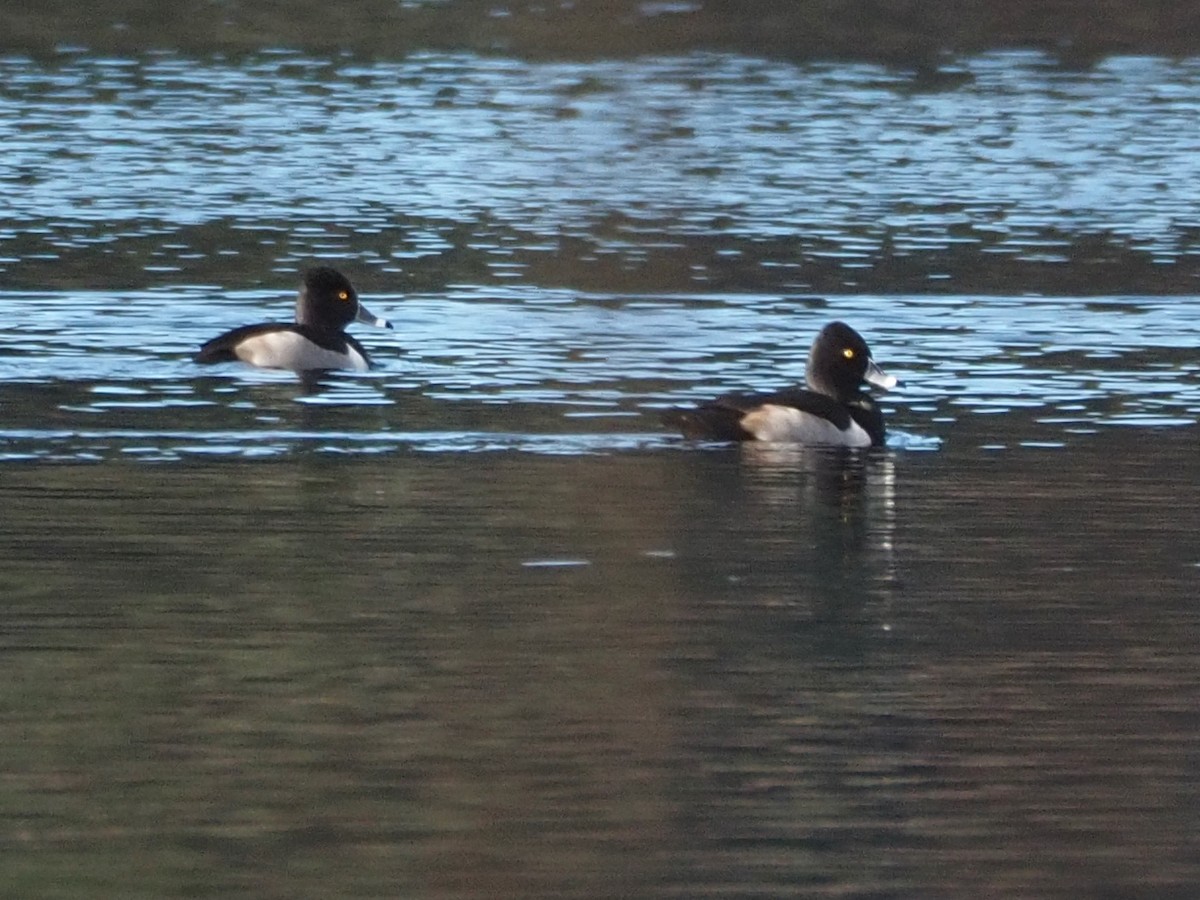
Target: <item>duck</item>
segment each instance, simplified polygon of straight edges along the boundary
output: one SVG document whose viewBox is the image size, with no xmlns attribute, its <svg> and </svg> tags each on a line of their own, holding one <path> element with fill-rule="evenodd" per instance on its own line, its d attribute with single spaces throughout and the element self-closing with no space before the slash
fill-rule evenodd
<svg viewBox="0 0 1200 900">
<path fill-rule="evenodd" d="M 806 366 L 806 387 L 795 387 L 768 393 L 730 393 L 688 409 L 669 410 L 666 421 L 680 429 L 686 438 L 716 441 L 752 441 L 862 448 L 883 446 L 886 432 L 883 414 L 872 396 L 862 389 L 866 384 L 887 391 L 897 386 L 898 381 L 875 364 L 865 339 L 845 322 L 835 321 L 824 326 L 813 340 Z"/>
<path fill-rule="evenodd" d="M 304 371 L 337 369 L 368 370 L 372 364 L 369 354 L 355 338 L 345 333 L 345 327 L 355 321 L 372 326 L 391 329 L 391 323 L 370 313 L 360 301 L 357 292 L 348 278 L 333 267 L 321 265 L 305 270 L 298 296 L 294 323 L 274 322 L 246 325 L 228 331 L 204 343 L 193 357 L 194 362 L 204 364 L 239 361 L 260 367 Z"/>
</svg>

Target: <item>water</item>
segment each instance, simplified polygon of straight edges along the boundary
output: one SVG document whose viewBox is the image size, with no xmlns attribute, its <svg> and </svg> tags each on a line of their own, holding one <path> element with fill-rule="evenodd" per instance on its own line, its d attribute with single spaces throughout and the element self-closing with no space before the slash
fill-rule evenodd
<svg viewBox="0 0 1200 900">
<path fill-rule="evenodd" d="M 736 56 L 701 54 L 633 62 L 551 63 L 420 53 L 401 63 L 329 62 L 280 51 L 235 64 L 163 55 L 116 60 L 66 54 L 52 67 L 18 57 L 0 58 L 0 134 L 7 148 L 0 176 L 9 187 L 0 251 L 12 287 L 282 286 L 312 256 L 352 260 L 360 287 L 397 291 L 455 283 L 666 291 L 946 290 L 1019 293 L 1195 293 L 1200 169 L 1188 137 L 1200 94 L 1200 64 L 1120 57 L 1085 73 L 1056 69 L 1035 54 L 992 54 L 962 64 L 956 90 L 924 90 L 908 75 L 868 65 L 791 65 Z"/>
<path fill-rule="evenodd" d="M 6 840 L 31 884 L 100 885 L 145 896 L 215 890 L 225 895 L 572 896 L 750 895 L 833 890 L 858 895 L 1038 895 L 1196 885 L 1195 818 L 1197 513 L 1178 493 L 1199 474 L 1193 439 L 1171 429 L 1149 451 L 1124 428 L 1065 451 L 894 453 L 853 462 L 805 451 L 677 452 L 656 448 L 600 454 L 406 452 L 338 458 L 297 452 L 269 461 L 8 466 L 3 486 L 7 721 L 23 737 L 6 743 Z"/>
<path fill-rule="evenodd" d="M 584 63 L 419 52 L 401 61 L 324 60 L 279 50 L 232 61 L 157 54 L 118 59 L 69 50 L 50 60 L 0 58 L 0 309 L 0 638 L 5 729 L 0 832 L 7 892 L 17 896 L 777 897 L 1193 896 L 1200 887 L 1197 683 L 1200 386 L 1195 62 L 1121 57 L 1075 72 L 1022 52 L 967 58 L 936 88 L 877 65 L 789 64 L 720 53 Z M 687 444 L 659 425 L 661 410 L 728 390 L 776 387 L 800 380 L 811 335 L 833 317 L 856 324 L 902 387 L 884 397 L 889 447 L 869 454 Z M 379 366 L 302 385 L 292 374 L 191 364 L 199 343 L 234 324 L 290 316 L 299 269 L 317 258 L 340 265 L 396 333 L 357 329 Z"/>
</svg>

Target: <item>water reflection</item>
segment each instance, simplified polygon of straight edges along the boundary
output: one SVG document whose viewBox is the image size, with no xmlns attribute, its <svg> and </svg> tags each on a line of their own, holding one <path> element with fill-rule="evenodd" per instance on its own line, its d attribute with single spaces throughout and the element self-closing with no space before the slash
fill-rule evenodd
<svg viewBox="0 0 1200 900">
<path fill-rule="evenodd" d="M 702 494 L 704 507 L 721 509 L 723 547 L 694 547 L 684 554 L 690 572 L 712 593 L 712 584 L 727 584 L 728 601 L 743 628 L 757 618 L 769 644 L 779 641 L 797 651 L 796 641 L 813 642 L 828 649 L 845 636 L 857 648 L 864 638 L 890 626 L 886 619 L 894 579 L 895 459 L 886 452 L 859 453 L 835 449 L 749 444 L 680 462 L 686 482 L 679 482 L 682 489 Z M 746 594 L 755 595 L 756 603 L 745 602 Z M 772 588 L 779 584 L 789 586 L 781 593 Z"/>
<path fill-rule="evenodd" d="M 963 883 L 1034 894 L 1072 870 L 1126 883 L 1149 862 L 1172 884 L 1199 884 L 1185 815 L 1198 798 L 1188 758 L 1194 743 L 1196 520 L 1177 490 L 1198 476 L 1193 434 L 1120 428 L 1063 451 L 992 455 L 954 440 L 941 452 L 848 454 L 785 448 L 631 448 L 619 453 L 283 453 L 271 459 L 8 466 L 0 483 L 0 566 L 9 718 L 24 738 L 8 745 L 4 789 L 30 882 L 93 897 L 96 884 L 126 884 L 133 849 L 163 896 L 218 882 L 230 897 L 323 890 L 470 897 L 757 894 L 796 884 L 825 884 L 864 894 L 952 894 Z"/>
</svg>

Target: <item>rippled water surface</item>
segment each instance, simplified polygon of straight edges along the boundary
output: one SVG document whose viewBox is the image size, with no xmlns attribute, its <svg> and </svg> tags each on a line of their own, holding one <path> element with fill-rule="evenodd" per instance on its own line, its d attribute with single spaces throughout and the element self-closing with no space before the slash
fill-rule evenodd
<svg viewBox="0 0 1200 900">
<path fill-rule="evenodd" d="M 0 662 L 5 729 L 0 828 L 7 890 L 20 897 L 1194 897 L 1200 889 L 1199 663 L 1200 172 L 1194 148 L 1200 81 L 1197 61 L 1118 57 L 1078 71 L 1023 52 L 966 58 L 935 73 L 706 54 L 584 63 L 420 53 L 390 63 L 265 51 L 241 58 L 105 58 L 68 48 L 48 59 L 0 58 L 0 510 Z M 889 446 L 868 454 L 690 444 L 660 425 L 662 410 L 724 392 L 800 382 L 811 336 L 833 317 L 855 324 L 901 387 L 884 396 Z M 235 324 L 291 317 L 299 270 L 317 260 L 339 265 L 396 332 L 354 328 L 378 366 L 303 383 L 288 373 L 192 364 L 198 344 Z"/>
<path fill-rule="evenodd" d="M 316 60 L 281 52 L 234 64 L 159 56 L 133 60 L 64 55 L 55 66 L 0 58 L 0 130 L 6 149 L 0 176 L 8 186 L 0 246 L 11 279 L 21 284 L 134 285 L 256 282 L 293 269 L 295 260 L 330 255 L 357 260 L 381 284 L 468 282 L 600 283 L 625 289 L 819 284 L 824 289 L 938 287 L 947 279 L 1027 291 L 1048 280 L 1062 293 L 1195 288 L 1200 230 L 1200 168 L 1190 137 L 1200 98 L 1200 68 L 1195 61 L 1116 58 L 1085 72 L 1058 69 L 1036 54 L 996 54 L 967 61 L 933 82 L 875 66 L 793 65 L 719 54 L 583 64 L 418 54 L 402 63 Z"/>
<path fill-rule="evenodd" d="M 342 453 L 377 453 L 400 449 L 466 450 L 501 447 L 576 453 L 678 444 L 659 422 L 661 411 L 729 389 L 755 389 L 801 381 L 810 337 L 831 317 L 858 323 L 870 336 L 876 357 L 904 383 L 886 399 L 894 449 L 929 449 L 944 441 L 963 441 L 969 446 L 1072 445 L 1105 427 L 1191 427 L 1200 411 L 1200 363 L 1196 356 L 1200 303 L 1194 297 L 1046 298 L 845 295 L 829 299 L 715 295 L 623 297 L 540 291 L 455 290 L 434 296 L 371 297 L 371 306 L 400 323 L 399 333 L 364 333 L 378 366 L 368 375 L 331 374 L 308 386 L 291 374 L 230 365 L 200 369 L 190 362 L 190 351 L 231 322 L 289 317 L 291 301 L 200 288 L 131 293 L 11 294 L 6 303 L 23 311 L 21 325 L 0 334 L 0 375 L 7 388 L 6 420 L 0 432 L 0 453 L 9 459 L 141 456 L 167 460 L 195 454 L 274 455 L 302 449 Z M 887 323 L 876 335 L 861 323 Z"/>
</svg>

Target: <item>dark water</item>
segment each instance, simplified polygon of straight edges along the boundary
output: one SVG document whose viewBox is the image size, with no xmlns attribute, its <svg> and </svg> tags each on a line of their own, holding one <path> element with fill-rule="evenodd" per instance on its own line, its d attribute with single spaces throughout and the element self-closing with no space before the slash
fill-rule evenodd
<svg viewBox="0 0 1200 900">
<path fill-rule="evenodd" d="M 6 874 L 31 895 L 416 896 L 772 896 L 829 892 L 853 896 L 1187 896 L 1197 883 L 1197 674 L 1195 643 L 1200 561 L 1196 504 L 1182 501 L 1200 474 L 1193 434 L 1123 429 L 1063 450 L 897 452 L 851 461 L 814 452 L 634 450 L 602 455 L 394 452 L 379 458 L 294 453 L 279 461 L 8 465 L 3 478 L 5 765 Z"/>
<path fill-rule="evenodd" d="M 1120 56 L 1074 72 L 1028 52 L 963 58 L 934 84 L 885 67 L 696 54 L 586 63 L 424 52 L 397 62 L 325 59 L 279 50 L 233 59 L 63 51 L 50 59 L 0 58 L 0 309 L 0 709 L 4 723 L 0 824 L 4 895 L 26 897 L 1194 897 L 1200 889 L 1199 610 L 1200 218 L 1194 130 L 1200 74 L 1196 62 Z M 903 386 L 887 398 L 889 447 L 861 457 L 777 447 L 718 448 L 685 444 L 658 425 L 661 409 L 725 391 L 799 381 L 811 335 L 833 317 L 856 324 Z M 337 263 L 398 332 L 357 331 L 380 365 L 304 387 L 288 374 L 190 364 L 199 342 L 236 323 L 290 316 L 298 269 L 316 259 Z"/>
</svg>

